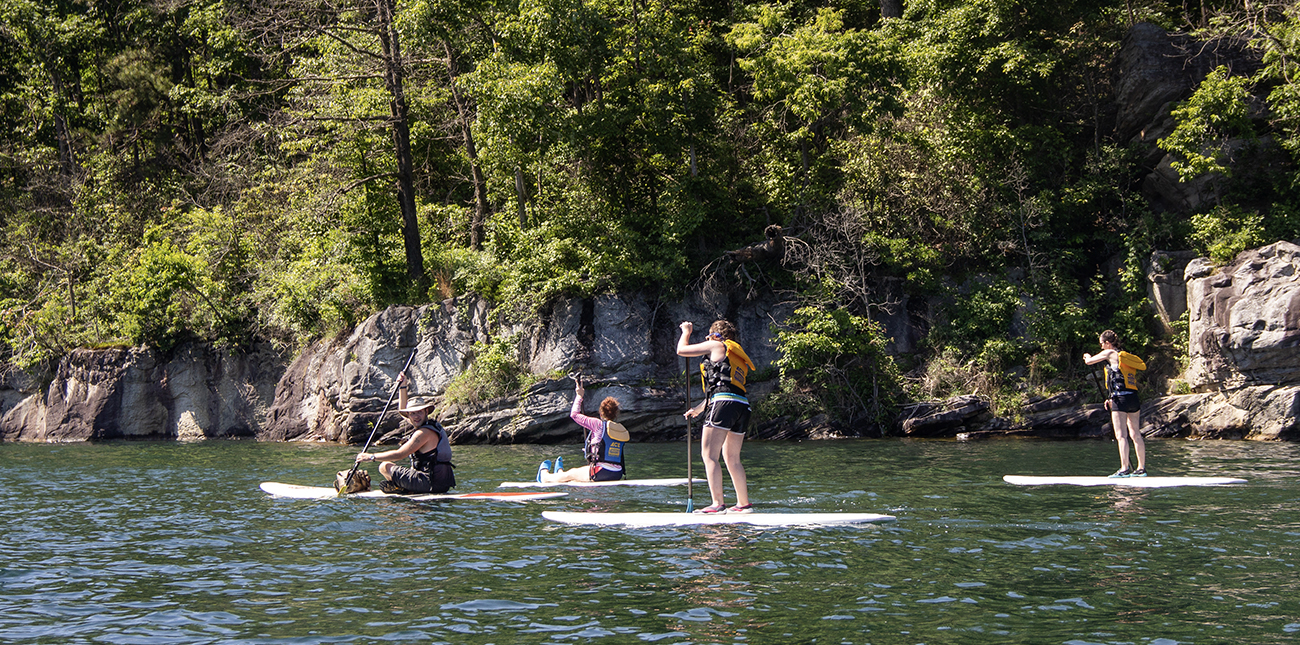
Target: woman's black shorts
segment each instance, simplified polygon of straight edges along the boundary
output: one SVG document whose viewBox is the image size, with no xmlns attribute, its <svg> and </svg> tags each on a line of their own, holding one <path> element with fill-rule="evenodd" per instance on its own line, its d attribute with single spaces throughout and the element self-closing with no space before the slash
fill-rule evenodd
<svg viewBox="0 0 1300 645">
<path fill-rule="evenodd" d="M 751 414 L 750 405 L 739 401 L 720 399 L 710 401 L 704 422 L 705 426 L 717 427 L 734 433 L 745 434 Z"/>
<path fill-rule="evenodd" d="M 1140 401 L 1136 392 L 1128 392 L 1113 395 L 1111 398 L 1112 406 L 1112 410 L 1128 413 L 1138 412 L 1140 409 Z"/>
</svg>

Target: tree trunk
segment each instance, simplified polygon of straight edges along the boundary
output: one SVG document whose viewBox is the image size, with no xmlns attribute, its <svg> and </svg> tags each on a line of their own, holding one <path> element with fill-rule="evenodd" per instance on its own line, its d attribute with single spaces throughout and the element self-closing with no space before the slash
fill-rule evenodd
<svg viewBox="0 0 1300 645">
<path fill-rule="evenodd" d="M 419 296 L 424 296 L 429 286 L 423 262 L 418 217 L 415 204 L 413 173 L 413 156 L 411 151 L 408 107 L 405 101 L 403 79 L 404 75 L 398 34 L 393 24 L 394 0 L 376 0 L 377 16 L 380 23 L 379 35 L 385 62 L 385 81 L 390 97 L 390 110 L 397 165 L 397 181 L 402 220 L 402 231 L 409 279 L 415 284 Z"/>
<path fill-rule="evenodd" d="M 470 247 L 475 251 L 481 250 L 483 241 L 485 224 L 489 209 L 487 201 L 487 191 L 485 179 L 480 166 L 471 127 L 471 111 L 465 100 L 458 91 L 457 84 L 458 72 L 454 55 L 449 43 L 443 41 L 453 101 L 457 110 L 467 155 L 470 161 L 475 200 L 475 210 L 470 223 Z"/>
<path fill-rule="evenodd" d="M 518 220 L 521 228 L 527 227 L 527 218 L 526 209 L 527 191 L 521 166 L 516 166 L 515 175 L 515 185 L 517 196 L 517 210 Z"/>
<path fill-rule="evenodd" d="M 902 18 L 903 14 L 903 4 L 902 0 L 881 0 L 881 12 L 882 18 Z"/>
</svg>

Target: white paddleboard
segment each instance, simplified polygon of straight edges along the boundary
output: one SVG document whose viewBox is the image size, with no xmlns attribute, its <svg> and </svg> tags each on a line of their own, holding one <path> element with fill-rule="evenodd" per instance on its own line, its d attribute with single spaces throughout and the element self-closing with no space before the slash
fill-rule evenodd
<svg viewBox="0 0 1300 645">
<path fill-rule="evenodd" d="M 511 488 L 524 488 L 562 486 L 585 487 L 628 486 L 670 486 L 685 485 L 690 481 L 686 478 L 663 478 L 659 479 L 627 479 L 599 482 L 538 482 L 534 481 L 502 482 L 498 487 Z M 708 484 L 706 479 L 696 478 L 692 481 L 697 484 Z"/>
<path fill-rule="evenodd" d="M 866 513 L 786 513 L 702 514 L 678 512 L 571 512 L 545 511 L 541 514 L 545 519 L 568 524 L 606 526 L 653 527 L 717 524 L 748 524 L 762 526 L 811 526 L 852 524 L 895 520 L 894 516 Z"/>
<path fill-rule="evenodd" d="M 346 495 L 346 497 L 381 498 L 400 498 L 418 501 L 455 500 L 530 501 L 567 496 L 566 492 L 485 492 L 446 494 L 389 494 L 374 490 Z M 303 499 L 322 499 L 340 497 L 334 488 L 306 486 L 273 482 L 262 482 L 259 487 L 265 492 L 276 497 Z"/>
<path fill-rule="evenodd" d="M 1245 479 L 1222 477 L 1181 477 L 1159 476 L 1116 478 L 1101 476 L 1032 476 L 1006 475 L 1002 478 L 1009 484 L 1032 486 L 1037 485 L 1111 486 L 1149 488 L 1176 487 L 1181 486 L 1214 486 L 1246 483 Z"/>
</svg>

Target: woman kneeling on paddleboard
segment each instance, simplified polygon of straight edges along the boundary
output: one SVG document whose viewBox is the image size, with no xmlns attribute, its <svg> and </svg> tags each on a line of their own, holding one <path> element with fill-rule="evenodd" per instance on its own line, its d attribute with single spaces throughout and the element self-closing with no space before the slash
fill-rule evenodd
<svg viewBox="0 0 1300 645">
<path fill-rule="evenodd" d="M 1085 363 L 1089 365 L 1106 362 L 1105 373 L 1109 397 L 1104 406 L 1111 412 L 1112 424 L 1117 441 L 1121 460 L 1121 468 L 1109 477 L 1123 478 L 1130 477 L 1145 477 L 1145 445 L 1140 429 L 1140 402 L 1137 392 L 1137 371 L 1146 369 L 1145 363 L 1135 355 L 1119 350 L 1119 342 L 1116 332 L 1106 329 L 1098 339 L 1103 350 L 1096 355 L 1084 354 Z M 1131 438 L 1137 460 L 1137 470 L 1131 469 L 1128 444 Z"/>
<path fill-rule="evenodd" d="M 381 461 L 379 471 L 384 479 L 380 484 L 380 490 L 386 493 L 443 493 L 455 486 L 451 449 L 446 431 L 437 420 L 428 418 L 435 405 L 432 401 L 418 398 L 408 402 L 408 388 L 404 372 L 398 376 L 400 407 L 398 411 L 414 429 L 412 436 L 400 447 L 391 451 L 372 453 L 361 452 L 356 457 L 356 462 Z M 400 466 L 394 463 L 409 456 L 411 460 L 411 467 Z"/>
<path fill-rule="evenodd" d="M 685 357 L 704 356 L 700 363 L 701 377 L 705 393 L 705 400 L 684 414 L 689 418 L 697 416 L 707 408 L 701 438 L 701 448 L 712 504 L 696 513 L 749 513 L 752 509 L 748 496 L 745 470 L 740 460 L 740 453 L 750 415 L 750 406 L 745 395 L 747 373 L 755 367 L 735 339 L 736 329 L 729 321 L 719 320 L 712 323 L 707 339 L 697 344 L 689 344 L 694 324 L 682 321 L 680 328 L 682 332 L 677 345 L 677 354 Z M 737 496 L 737 505 L 725 508 L 719 453 L 724 460 Z"/>
<path fill-rule="evenodd" d="M 582 414 L 584 391 L 580 376 L 574 376 L 575 386 L 575 396 L 570 416 L 574 421 L 589 431 L 584 450 L 588 465 L 564 470 L 562 458 L 557 457 L 554 464 L 548 460 L 543 461 L 538 470 L 537 481 L 547 483 L 616 481 L 625 477 L 625 448 L 630 436 L 626 428 L 616 421 L 621 411 L 617 400 L 607 396 L 600 404 L 599 419 Z"/>
</svg>

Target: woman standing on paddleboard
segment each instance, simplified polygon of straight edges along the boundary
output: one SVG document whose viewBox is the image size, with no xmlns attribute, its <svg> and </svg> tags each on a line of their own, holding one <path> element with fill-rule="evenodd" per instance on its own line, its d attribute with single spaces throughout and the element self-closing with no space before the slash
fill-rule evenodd
<svg viewBox="0 0 1300 645">
<path fill-rule="evenodd" d="M 701 439 L 701 451 L 712 502 L 711 506 L 694 511 L 698 513 L 747 513 L 753 510 L 748 497 L 746 473 L 739 457 L 751 411 L 746 395 L 746 379 L 748 372 L 754 369 L 753 363 L 735 340 L 736 329 L 729 321 L 719 320 L 712 323 L 706 340 L 696 344 L 689 344 L 694 324 L 682 321 L 680 328 L 682 332 L 677 345 L 677 355 L 685 357 L 703 356 L 700 366 L 705 398 L 700 404 L 685 413 L 686 417 L 693 418 L 706 410 Z M 725 507 L 721 468 L 718 460 L 721 453 L 737 496 L 737 504 L 729 509 Z"/>
<path fill-rule="evenodd" d="M 455 486 L 451 449 L 446 431 L 437 420 L 428 417 L 436 405 L 430 400 L 417 398 L 408 402 L 408 388 L 404 372 L 398 375 L 399 403 L 399 412 L 414 429 L 412 436 L 400 447 L 391 451 L 371 453 L 361 452 L 356 455 L 356 462 L 381 461 L 379 471 L 384 479 L 380 484 L 380 490 L 386 493 L 429 493 L 440 494 Z M 395 462 L 408 457 L 411 461 L 411 467 L 399 466 Z"/>
<path fill-rule="evenodd" d="M 579 376 L 574 375 L 575 397 L 570 416 L 576 422 L 588 431 L 584 452 L 588 465 L 564 470 L 562 458 L 557 457 L 554 465 L 548 460 L 542 462 L 537 475 L 537 481 L 546 483 L 603 481 L 617 481 L 625 477 L 625 448 L 630 436 L 626 428 L 617 422 L 620 411 L 618 401 L 612 397 L 606 397 L 599 406 L 600 419 L 581 414 L 585 392 Z"/>
<path fill-rule="evenodd" d="M 1112 425 L 1118 444 L 1122 467 L 1110 477 L 1145 477 L 1145 445 L 1140 429 L 1140 402 L 1137 392 L 1137 371 L 1146 369 L 1145 363 L 1135 355 L 1119 350 L 1119 342 L 1116 332 L 1107 329 L 1098 338 L 1103 351 L 1095 355 L 1084 354 L 1085 363 L 1089 365 L 1106 362 L 1105 373 L 1109 396 L 1104 405 L 1111 413 Z M 1131 438 L 1137 459 L 1137 470 L 1131 469 L 1128 444 Z"/>
</svg>

